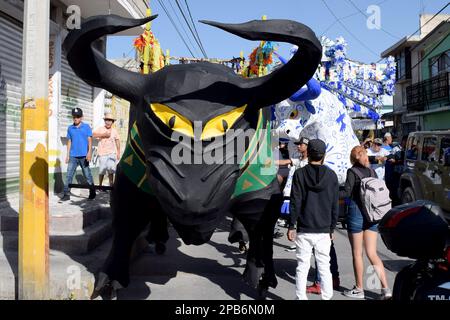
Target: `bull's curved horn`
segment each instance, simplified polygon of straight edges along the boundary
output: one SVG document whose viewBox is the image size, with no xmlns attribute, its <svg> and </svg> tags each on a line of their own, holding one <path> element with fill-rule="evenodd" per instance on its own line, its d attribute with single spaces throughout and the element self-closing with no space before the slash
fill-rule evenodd
<svg viewBox="0 0 450 320">
<path fill-rule="evenodd" d="M 242 81 L 241 88 L 248 94 L 249 104 L 259 107 L 269 106 L 277 103 L 289 97 L 305 84 L 314 75 L 322 56 L 322 46 L 313 31 L 305 25 L 291 20 L 254 20 L 249 22 L 240 24 L 227 24 L 210 21 L 200 21 L 203 23 L 214 26 L 241 37 L 250 40 L 260 40 L 292 43 L 299 47 L 296 53 L 286 65 L 266 76 L 260 78 L 248 79 Z"/>
<path fill-rule="evenodd" d="M 63 47 L 66 53 L 69 64 L 77 75 L 87 83 L 92 86 L 99 87 L 130 101 L 133 101 L 143 94 L 143 90 L 146 78 L 141 74 L 129 71 L 114 65 L 106 60 L 102 53 L 92 47 L 92 43 L 103 36 L 116 33 L 125 30 L 142 25 L 156 18 L 157 15 L 142 19 L 129 19 L 114 15 L 105 15 L 88 18 L 82 25 L 81 28 L 70 32 L 64 42 Z"/>
</svg>

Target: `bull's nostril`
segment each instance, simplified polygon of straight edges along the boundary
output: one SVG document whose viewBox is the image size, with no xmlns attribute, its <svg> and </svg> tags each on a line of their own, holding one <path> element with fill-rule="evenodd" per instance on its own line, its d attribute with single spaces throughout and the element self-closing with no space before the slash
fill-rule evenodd
<svg viewBox="0 0 450 320">
<path fill-rule="evenodd" d="M 290 134 L 291 131 L 290 130 L 286 130 L 286 134 Z"/>
</svg>

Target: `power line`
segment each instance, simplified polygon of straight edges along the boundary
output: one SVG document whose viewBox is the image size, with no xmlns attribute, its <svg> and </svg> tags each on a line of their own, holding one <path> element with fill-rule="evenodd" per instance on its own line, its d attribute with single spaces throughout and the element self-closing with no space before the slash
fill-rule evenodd
<svg viewBox="0 0 450 320">
<path fill-rule="evenodd" d="M 186 37 L 193 49 L 195 49 L 196 53 L 198 53 L 198 51 L 196 47 L 191 40 L 186 29 L 183 24 L 176 10 L 171 1 L 168 1 L 178 21 L 178 22 L 183 30 Z"/>
<path fill-rule="evenodd" d="M 321 37 L 322 36 L 329 30 L 337 23 L 338 23 L 338 20 L 335 20 L 334 22 L 321 33 Z M 358 14 L 358 12 L 355 12 L 355 13 L 339 18 L 341 20 L 346 19 L 350 17 L 354 16 Z"/>
<path fill-rule="evenodd" d="M 436 14 L 435 13 L 431 19 L 430 19 L 425 23 L 418 28 L 415 32 L 405 38 L 404 42 L 406 42 L 410 39 L 425 26 L 429 23 L 437 16 L 443 11 L 450 5 L 450 2 L 448 2 L 445 6 L 440 9 Z M 415 45 L 409 50 L 411 51 L 417 47 L 418 45 L 419 44 Z M 382 57 L 381 59 L 377 61 L 377 63 L 384 59 Z M 447 20 L 448 22 L 448 19 Z"/>
<path fill-rule="evenodd" d="M 326 0 L 322 0 L 322 2 L 328 10 L 342 27 L 345 30 L 359 43 L 370 52 L 374 55 L 378 57 L 380 55 L 376 53 L 370 48 L 347 28 L 344 23 L 341 22 L 341 21 L 335 14 L 325 1 Z"/>
<path fill-rule="evenodd" d="M 179 9 L 182 14 L 183 17 L 191 32 L 194 37 L 194 38 L 202 52 L 205 57 L 206 59 L 207 57 L 207 55 L 203 47 L 203 46 L 200 41 L 196 38 L 193 30 L 189 23 L 187 18 L 178 0 L 175 0 L 176 3 Z"/>
<path fill-rule="evenodd" d="M 450 2 L 444 7 L 429 20 L 422 26 L 420 26 L 420 27 L 414 34 L 418 32 L 418 31 L 422 31 L 420 30 L 425 26 L 432 20 L 441 12 L 447 7 L 450 5 Z M 410 49 L 411 51 L 417 47 L 419 45 L 417 44 Z M 447 22 L 450 20 L 448 19 L 445 21 Z M 413 36 L 411 36 L 406 39 L 407 40 L 411 37 Z"/>
<path fill-rule="evenodd" d="M 197 29 L 189 6 L 187 0 L 185 0 L 185 4 L 187 8 L 188 12 L 189 15 L 193 26 L 196 34 L 197 35 L 197 39 L 199 40 L 201 44 L 203 49 L 204 49 L 204 48 L 203 44 L 201 40 Z"/>
<path fill-rule="evenodd" d="M 189 52 L 191 53 L 192 57 L 196 57 L 195 56 L 183 37 L 178 28 L 174 22 L 172 18 L 167 9 L 161 1 L 162 0 L 158 0 L 158 2 L 163 10 L 164 10 L 170 21 L 174 27 L 176 31 L 185 45 Z"/>
<path fill-rule="evenodd" d="M 369 17 L 357 6 L 356 5 L 352 0 L 347 0 L 347 2 L 348 2 L 356 9 L 366 18 Z M 390 36 L 398 40 L 401 37 L 396 36 L 384 29 L 380 26 L 380 30 L 384 32 Z"/>
<path fill-rule="evenodd" d="M 207 57 L 207 55 L 202 43 L 201 42 L 200 38 L 196 36 L 196 35 L 191 26 L 185 14 L 185 13 L 178 0 L 175 0 L 176 3 L 178 8 L 182 15 L 184 20 L 186 23 L 195 41 L 206 59 Z M 195 28 L 195 25 L 194 26 Z"/>
<path fill-rule="evenodd" d="M 448 35 L 444 37 L 432 48 L 432 49 L 428 51 L 428 53 L 423 56 L 415 65 L 411 67 L 411 71 L 412 70 L 421 64 L 434 50 L 446 40 L 447 40 Z M 406 72 L 403 76 L 396 80 L 398 81 L 402 79 L 402 78 L 406 76 Z M 450 18 L 445 21 L 445 22 L 449 22 L 450 20 Z M 416 46 L 414 48 L 418 46 L 416 44 Z M 412 52 L 412 49 L 411 50 Z"/>
<path fill-rule="evenodd" d="M 343 20 L 354 16 L 360 13 L 358 12 L 354 12 L 354 13 L 344 16 L 340 18 L 337 19 L 339 20 Z M 336 19 L 330 26 L 325 29 L 326 30 L 322 32 L 321 35 L 322 36 L 335 25 L 338 21 Z M 380 6 L 382 4 L 390 0 L 385 0 L 378 2 L 376 5 Z"/>
<path fill-rule="evenodd" d="M 434 16 L 423 25 L 419 27 L 416 31 L 409 36 L 407 37 L 405 41 L 407 41 L 414 35 L 418 32 L 425 26 L 430 22 L 444 10 L 450 5 L 450 2 L 448 2 L 445 6 L 438 11 Z"/>
</svg>

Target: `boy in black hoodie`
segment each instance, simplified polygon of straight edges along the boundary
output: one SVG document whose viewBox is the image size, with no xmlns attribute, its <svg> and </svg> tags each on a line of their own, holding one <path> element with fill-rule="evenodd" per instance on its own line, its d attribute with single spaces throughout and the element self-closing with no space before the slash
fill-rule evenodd
<svg viewBox="0 0 450 320">
<path fill-rule="evenodd" d="M 310 140 L 308 147 L 308 154 L 309 164 L 303 168 L 297 170 L 294 175 L 292 186 L 290 205 L 290 224 L 288 234 L 288 240 L 295 241 L 297 248 L 296 254 L 298 263 L 296 275 L 296 295 L 298 300 L 307 300 L 306 291 L 307 278 L 310 266 L 310 260 L 313 248 L 321 280 L 321 289 L 322 299 L 327 300 L 331 299 L 333 295 L 333 284 L 330 269 L 330 248 L 339 213 L 339 186 L 337 177 L 334 171 L 323 165 L 326 149 L 325 143 L 320 139 Z"/>
</svg>

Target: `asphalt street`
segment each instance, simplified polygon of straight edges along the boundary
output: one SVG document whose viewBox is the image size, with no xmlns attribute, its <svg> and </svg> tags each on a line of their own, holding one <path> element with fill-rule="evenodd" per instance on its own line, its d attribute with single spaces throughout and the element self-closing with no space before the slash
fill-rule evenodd
<svg viewBox="0 0 450 320">
<path fill-rule="evenodd" d="M 171 237 L 167 245 L 167 250 L 165 254 L 160 256 L 153 252 L 150 247 L 133 262 L 131 268 L 131 282 L 129 287 L 120 291 L 118 297 L 120 299 L 176 300 L 180 299 L 193 300 L 249 300 L 257 298 L 256 291 L 243 282 L 241 275 L 245 267 L 245 255 L 240 253 L 236 244 L 231 244 L 227 241 L 229 220 L 225 220 L 214 235 L 209 243 L 199 246 L 189 246 L 182 243 L 175 231 L 171 230 Z M 295 271 L 296 267 L 295 252 L 289 252 L 285 250 L 293 244 L 284 236 L 274 241 L 274 258 L 276 271 L 279 283 L 276 289 L 270 289 L 266 299 L 284 299 L 291 300 L 295 298 Z M 340 300 L 349 299 L 342 294 L 343 290 L 351 288 L 354 282 L 350 245 L 347 236 L 346 230 L 338 229 L 336 233 L 335 245 L 337 253 L 341 283 L 341 291 L 335 291 L 333 299 Z M 392 287 L 396 273 L 403 267 L 411 262 L 411 260 L 399 257 L 389 251 L 379 237 L 378 246 L 378 252 L 385 265 L 389 285 Z M 379 294 L 379 283 L 373 269 L 365 257 L 365 273 L 364 278 L 366 299 L 377 299 Z M 309 282 L 314 279 L 314 265 L 312 261 L 309 277 Z M 314 300 L 320 299 L 319 295 L 309 295 L 309 299 Z M 286 228 L 279 228 L 282 233 L 286 232 Z"/>
</svg>

